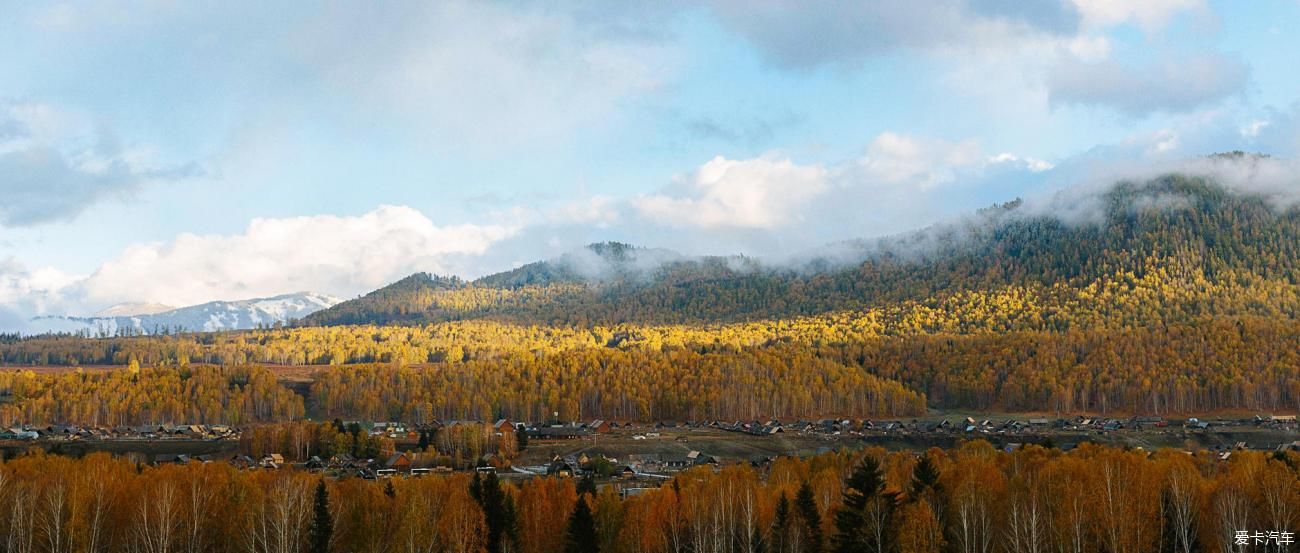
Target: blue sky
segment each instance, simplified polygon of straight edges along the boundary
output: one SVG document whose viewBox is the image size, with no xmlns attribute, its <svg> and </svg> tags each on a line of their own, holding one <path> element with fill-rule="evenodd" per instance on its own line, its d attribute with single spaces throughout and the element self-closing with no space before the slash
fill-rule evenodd
<svg viewBox="0 0 1300 553">
<path fill-rule="evenodd" d="M 1015 196 L 1037 197 L 1084 178 L 1079 167 L 1167 162 L 1224 150 L 1245 149 L 1293 159 L 1300 142 L 1300 73 L 1294 70 L 1300 2 L 1203 3 L 1197 0 L 1120 0 L 760 3 L 724 0 L 700 3 L 394 3 L 114 2 L 43 3 L 0 1 L 0 328 L 39 314 L 87 313 L 121 302 L 146 301 L 177 305 L 309 290 L 350 297 L 419 270 L 479 276 L 608 238 L 691 253 L 740 253 L 777 258 L 833 241 L 906 231 Z"/>
</svg>

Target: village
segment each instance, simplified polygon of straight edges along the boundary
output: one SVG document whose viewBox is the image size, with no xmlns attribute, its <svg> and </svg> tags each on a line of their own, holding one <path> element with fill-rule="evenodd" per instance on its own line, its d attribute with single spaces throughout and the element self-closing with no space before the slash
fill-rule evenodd
<svg viewBox="0 0 1300 553">
<path fill-rule="evenodd" d="M 649 424 L 596 420 L 585 422 L 516 423 L 505 419 L 494 421 L 437 421 L 417 424 L 351 421 L 345 424 L 392 445 L 370 459 L 345 453 L 289 456 L 282 452 L 251 453 L 241 448 L 242 429 L 228 425 L 151 425 L 100 427 L 15 425 L 0 432 L 0 442 L 7 454 L 41 446 L 54 453 L 83 454 L 90 451 L 106 451 L 152 465 L 226 462 L 242 470 L 305 470 L 336 478 L 418 477 L 463 471 L 496 472 L 501 478 L 514 479 L 542 476 L 590 477 L 631 489 L 662 481 L 682 470 L 698 466 L 719 467 L 743 462 L 761 468 L 782 455 L 804 456 L 869 446 L 920 451 L 930 447 L 950 447 L 968 439 L 983 439 L 1008 452 L 1029 443 L 1067 451 L 1085 442 L 1152 449 L 1171 447 L 1189 451 L 1208 450 L 1225 461 L 1237 450 L 1300 450 L 1300 428 L 1294 415 L 1260 415 L 1233 418 L 1097 417 L 933 417 L 909 420 L 852 420 L 848 419 L 660 422 Z M 512 444 L 511 455 L 502 457 L 489 447 L 472 458 L 453 462 L 445 455 L 430 454 L 428 437 L 455 430 L 485 434 L 498 443 Z"/>
</svg>

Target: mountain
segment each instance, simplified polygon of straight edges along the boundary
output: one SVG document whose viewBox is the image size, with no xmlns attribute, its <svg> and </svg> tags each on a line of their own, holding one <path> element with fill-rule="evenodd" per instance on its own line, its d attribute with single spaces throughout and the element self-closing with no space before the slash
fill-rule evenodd
<svg viewBox="0 0 1300 553">
<path fill-rule="evenodd" d="M 742 257 L 690 257 L 665 249 L 643 248 L 616 242 L 595 243 L 551 260 L 530 263 L 515 269 L 490 275 L 468 282 L 458 278 L 417 273 L 361 297 L 313 314 L 299 322 L 305 326 L 360 324 L 418 323 L 461 319 L 494 314 L 519 313 L 545 305 L 551 305 L 558 309 L 586 303 L 612 301 L 636 291 L 659 286 L 679 286 L 702 280 L 725 280 L 756 272 L 760 268 L 753 259 Z"/>
<path fill-rule="evenodd" d="M 88 317 L 64 316 L 50 316 L 33 319 L 32 326 L 44 331 L 88 334 L 92 336 L 104 336 L 154 334 L 184 331 L 207 331 L 248 329 L 286 323 L 338 304 L 341 300 L 324 294 L 301 292 L 273 297 L 233 301 L 218 301 L 150 313 L 141 311 L 139 306 L 115 306 L 106 311 L 110 313 L 136 311 L 136 315 L 99 315 Z"/>
<path fill-rule="evenodd" d="M 1028 296 L 1044 307 L 1033 328 L 1056 330 L 1082 324 L 1063 315 L 1087 307 L 1092 325 L 1125 320 L 1125 324 L 1220 315 L 1296 316 L 1300 309 L 1295 289 L 1300 280 L 1300 216 L 1294 206 L 1280 205 L 1265 196 L 1231 190 L 1205 177 L 1171 174 L 1141 182 L 1122 182 L 1086 197 L 1066 197 L 1034 207 L 1018 201 L 990 207 L 961 220 L 894 237 L 836 245 L 827 252 L 813 252 L 797 263 L 773 265 L 742 257 L 694 257 L 618 244 L 597 244 L 570 255 L 466 282 L 453 278 L 418 275 L 302 319 L 302 325 L 418 323 L 487 318 L 533 324 L 697 323 L 748 320 L 911 305 L 935 305 L 971 295 L 1008 294 Z"/>
<path fill-rule="evenodd" d="M 111 306 L 95 313 L 93 317 L 125 317 L 141 315 L 151 315 L 165 312 L 175 310 L 176 307 L 156 303 L 138 302 L 129 302 Z"/>
</svg>

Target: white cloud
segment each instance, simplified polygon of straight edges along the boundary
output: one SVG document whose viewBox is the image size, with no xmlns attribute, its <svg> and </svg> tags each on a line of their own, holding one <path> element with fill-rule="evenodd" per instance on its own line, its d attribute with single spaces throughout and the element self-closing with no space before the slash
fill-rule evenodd
<svg viewBox="0 0 1300 553">
<path fill-rule="evenodd" d="M 30 270 L 15 258 L 0 259 L 0 306 L 11 308 L 17 312 L 42 313 L 63 308 L 65 300 L 62 291 L 79 280 L 78 276 L 70 275 L 52 267 L 46 267 Z"/>
<path fill-rule="evenodd" d="M 787 159 L 768 157 L 746 160 L 731 160 L 718 156 L 703 165 L 682 187 L 680 195 L 658 194 L 641 196 L 634 201 L 635 208 L 644 217 L 673 226 L 713 227 L 774 228 L 798 219 L 798 210 L 805 202 L 821 193 L 827 187 L 827 170 L 817 166 L 800 166 Z"/>
<path fill-rule="evenodd" d="M 1255 120 L 1241 127 L 1239 132 L 1243 138 L 1254 138 L 1259 136 L 1260 132 L 1269 126 L 1271 122 L 1266 120 Z"/>
<path fill-rule="evenodd" d="M 1242 91 L 1247 84 L 1250 68 L 1238 58 L 1214 54 L 1205 54 L 1179 59 L 1166 59 L 1152 65 L 1141 67 L 1127 66 L 1115 61 L 1084 63 L 1077 60 L 1068 60 L 1054 67 L 1047 80 L 1052 105 L 1072 104 L 1112 108 L 1130 115 L 1140 116 L 1155 112 L 1186 112 L 1217 102 Z"/>
<path fill-rule="evenodd" d="M 673 50 L 642 22 L 617 19 L 618 10 L 545 9 L 528 5 L 453 1 L 392 6 L 382 10 L 343 3 L 310 20 L 296 35 L 293 46 L 299 56 L 341 92 L 379 113 L 454 145 L 477 145 L 496 148 L 506 144 L 530 144 L 539 139 L 563 138 L 575 129 L 588 129 L 609 123 L 620 103 L 636 95 L 654 90 L 676 74 L 677 60 Z M 358 40 L 340 40 L 360 29 L 384 29 Z"/>
<path fill-rule="evenodd" d="M 1072 36 L 1077 30 L 1080 15 L 1069 1 L 1003 2 L 996 0 L 941 0 L 930 2 L 838 2 L 823 4 L 813 9 L 796 2 L 749 2 L 733 0 L 714 1 L 714 11 L 723 23 L 750 41 L 775 64 L 783 67 L 806 69 L 828 64 L 847 66 L 858 65 L 873 57 L 897 50 L 931 51 L 942 50 L 1000 49 L 1024 40 L 1048 36 Z"/>
<path fill-rule="evenodd" d="M 1074 0 L 1079 12 L 1083 17 L 1084 27 L 1110 27 L 1131 23 L 1136 24 L 1146 32 L 1151 33 L 1160 31 L 1178 14 L 1190 11 L 1203 11 L 1207 9 L 1204 0 L 1149 0 L 1139 1 L 1117 0 Z"/>
<path fill-rule="evenodd" d="M 1040 172 L 1052 169 L 1055 165 L 1047 161 L 1031 157 L 1020 157 L 1007 152 L 1003 152 L 995 156 L 990 157 L 986 160 L 990 165 L 1003 164 L 1021 164 L 1026 168 L 1033 172 Z"/>
<path fill-rule="evenodd" d="M 907 184 L 926 190 L 937 185 L 953 181 L 960 170 L 984 163 L 978 144 L 974 141 L 954 143 L 941 140 L 923 140 L 890 132 L 884 132 L 876 137 L 868 147 L 865 156 L 859 163 L 870 178 L 893 184 Z"/>
<path fill-rule="evenodd" d="M 952 141 L 885 132 L 872 139 L 861 157 L 833 164 L 801 164 L 772 155 L 738 161 L 718 156 L 701 166 L 695 173 L 658 193 L 640 196 L 631 201 L 634 212 L 650 225 L 718 231 L 713 236 L 731 231 L 762 231 L 781 235 L 780 247 L 810 247 L 826 240 L 870 235 L 886 229 L 900 230 L 945 210 L 949 199 L 981 196 L 983 179 L 995 176 L 1015 183 L 1015 174 L 1039 173 L 1052 167 L 1051 162 L 1011 154 L 987 155 L 975 140 Z M 740 240 L 756 240 L 769 247 L 758 234 L 732 234 L 726 236 Z M 676 238 L 688 242 L 704 239 Z"/>
<path fill-rule="evenodd" d="M 47 104 L 0 101 L 0 198 L 0 226 L 27 226 L 75 217 L 90 205 L 105 198 L 128 196 L 148 182 L 169 181 L 192 177 L 201 172 L 195 164 L 169 167 L 156 163 L 145 147 L 123 147 L 109 130 L 89 123 L 82 117 L 59 110 Z"/>
<path fill-rule="evenodd" d="M 253 220 L 241 235 L 203 235 L 184 234 L 167 243 L 141 244 L 131 247 L 76 286 L 87 305 L 104 305 L 128 301 L 146 301 L 182 306 L 215 300 L 260 297 L 295 291 L 314 291 L 346 296 L 370 290 L 417 271 L 454 272 L 458 257 L 481 255 L 495 242 L 511 235 L 518 229 L 497 225 L 475 225 L 437 226 L 417 210 L 401 206 L 384 206 L 359 216 L 342 217 L 329 215 Z"/>
</svg>

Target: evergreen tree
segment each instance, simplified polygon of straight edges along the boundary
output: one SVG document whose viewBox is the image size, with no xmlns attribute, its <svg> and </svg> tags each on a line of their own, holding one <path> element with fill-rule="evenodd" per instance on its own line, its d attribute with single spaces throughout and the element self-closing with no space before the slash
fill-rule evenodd
<svg viewBox="0 0 1300 553">
<path fill-rule="evenodd" d="M 823 539 L 821 525 L 821 516 L 809 482 L 805 480 L 796 494 L 795 506 L 807 536 L 808 551 L 816 553 L 821 552 Z"/>
<path fill-rule="evenodd" d="M 779 496 L 776 506 L 772 533 L 774 537 L 775 547 L 775 551 L 784 551 L 786 545 L 790 523 L 790 504 L 786 494 L 783 490 Z"/>
<path fill-rule="evenodd" d="M 927 491 L 931 490 L 938 491 L 939 485 L 939 474 L 938 467 L 929 454 L 923 454 L 915 467 L 913 471 L 909 492 L 909 498 L 912 500 L 920 499 Z"/>
<path fill-rule="evenodd" d="M 599 553 L 599 540 L 596 532 L 595 521 L 585 496 L 580 496 L 567 524 L 565 553 Z"/>
<path fill-rule="evenodd" d="M 470 483 L 470 494 L 478 502 L 484 513 L 488 532 L 487 550 L 491 553 L 498 553 L 503 550 L 503 545 L 506 541 L 514 536 L 516 524 L 516 515 L 513 502 L 507 494 L 502 490 L 499 479 L 495 473 L 489 473 L 487 477 L 481 479 L 477 473 Z"/>
<path fill-rule="evenodd" d="M 883 553 L 888 545 L 877 542 L 867 525 L 868 510 L 873 502 L 882 497 L 885 483 L 879 461 L 874 457 L 866 456 L 847 480 L 841 508 L 836 512 L 834 520 L 836 531 L 833 541 L 833 550 L 837 553 Z M 886 504 L 892 506 L 892 498 Z"/>
<path fill-rule="evenodd" d="M 310 522 L 309 533 L 309 553 L 328 553 L 333 530 L 333 522 L 329 504 L 328 491 L 324 480 L 320 479 L 316 487 L 313 512 L 313 517 Z"/>
<path fill-rule="evenodd" d="M 522 452 L 528 447 L 529 439 L 527 434 L 524 430 L 519 430 L 514 433 L 516 437 L 517 445 L 517 451 Z"/>
<path fill-rule="evenodd" d="M 594 497 L 597 492 L 596 484 L 593 476 L 588 475 L 579 479 L 576 489 L 579 496 L 586 494 L 590 494 Z"/>
</svg>

